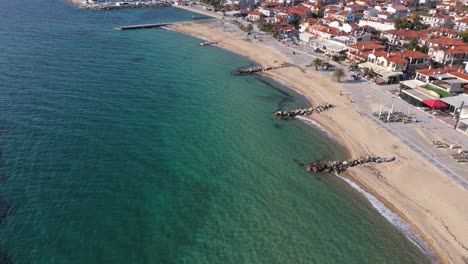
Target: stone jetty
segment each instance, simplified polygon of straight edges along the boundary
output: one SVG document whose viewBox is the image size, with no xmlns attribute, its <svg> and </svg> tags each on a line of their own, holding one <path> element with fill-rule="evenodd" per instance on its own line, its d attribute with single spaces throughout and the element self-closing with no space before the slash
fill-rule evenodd
<svg viewBox="0 0 468 264">
<path fill-rule="evenodd" d="M 200 43 L 200 46 L 206 46 L 215 45 L 219 43 L 215 41 L 214 41 L 208 41 Z"/>
<path fill-rule="evenodd" d="M 311 115 L 315 113 L 319 113 L 328 110 L 336 106 L 329 104 L 324 104 L 326 105 L 321 105 L 314 108 L 310 108 L 298 109 L 290 111 L 278 111 L 273 114 L 275 117 L 283 119 L 288 119 L 297 116 Z"/>
<path fill-rule="evenodd" d="M 370 163 L 378 163 L 391 162 L 395 160 L 395 157 L 384 158 L 380 157 L 372 157 L 368 156 L 366 157 L 362 157 L 358 159 L 354 159 L 343 161 L 331 161 L 323 163 L 318 162 L 314 163 L 310 163 L 306 165 L 306 170 L 316 173 L 323 174 L 337 172 L 335 173 L 340 173 L 344 171 L 349 168 Z"/>
<path fill-rule="evenodd" d="M 288 67 L 287 65 L 283 64 L 282 64 L 278 66 L 271 66 L 267 67 L 257 66 L 250 67 L 238 69 L 239 70 L 234 71 L 233 75 L 238 75 L 253 74 L 259 72 L 263 72 L 271 70 L 279 69 L 283 68 Z"/>
</svg>

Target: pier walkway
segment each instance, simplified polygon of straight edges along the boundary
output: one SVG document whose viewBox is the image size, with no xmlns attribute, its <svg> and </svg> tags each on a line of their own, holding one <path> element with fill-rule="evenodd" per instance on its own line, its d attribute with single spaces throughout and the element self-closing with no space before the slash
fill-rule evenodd
<svg viewBox="0 0 468 264">
<path fill-rule="evenodd" d="M 190 22 L 188 21 L 182 21 L 178 22 L 159 23 L 147 24 L 143 24 L 133 25 L 121 26 L 117 28 L 120 30 L 130 30 L 141 29 L 154 28 L 158 28 L 170 25 L 176 24 Z M 216 19 L 216 18 L 206 16 L 203 16 L 199 17 L 192 17 L 191 21 L 198 22 L 210 21 Z"/>
</svg>

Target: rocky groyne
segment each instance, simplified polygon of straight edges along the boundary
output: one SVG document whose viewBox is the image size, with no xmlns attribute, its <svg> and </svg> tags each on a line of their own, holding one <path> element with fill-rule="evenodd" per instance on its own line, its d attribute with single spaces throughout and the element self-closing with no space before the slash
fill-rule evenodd
<svg viewBox="0 0 468 264">
<path fill-rule="evenodd" d="M 279 69 L 283 68 L 288 67 L 288 66 L 284 64 L 280 64 L 282 65 L 276 66 L 263 67 L 261 66 L 256 66 L 244 68 L 239 69 L 233 72 L 235 73 L 232 74 L 236 75 L 255 74 L 253 73 L 263 72 L 271 70 Z"/>
<path fill-rule="evenodd" d="M 172 5 L 168 2 L 126 2 L 118 5 L 116 4 L 92 4 L 82 0 L 65 0 L 80 7 L 81 8 L 97 10 L 108 10 L 117 9 L 138 8 L 143 8 L 164 7 L 168 7 Z"/>
<path fill-rule="evenodd" d="M 362 157 L 358 159 L 354 159 L 343 161 L 335 160 L 337 161 L 331 161 L 323 163 L 317 162 L 313 162 L 306 165 L 306 170 L 312 172 L 322 174 L 331 173 L 335 172 L 340 173 L 348 169 L 349 168 L 361 165 L 372 163 L 378 163 L 391 162 L 395 160 L 395 157 L 384 158 L 380 157 L 372 157 L 368 156 L 366 157 Z"/>
<path fill-rule="evenodd" d="M 311 114 L 323 112 L 335 107 L 334 105 L 328 104 L 324 104 L 326 105 L 322 105 L 312 108 L 310 108 L 298 109 L 290 111 L 278 111 L 273 114 L 275 117 L 283 119 L 287 119 L 292 118 L 296 116 L 313 115 Z"/>
</svg>

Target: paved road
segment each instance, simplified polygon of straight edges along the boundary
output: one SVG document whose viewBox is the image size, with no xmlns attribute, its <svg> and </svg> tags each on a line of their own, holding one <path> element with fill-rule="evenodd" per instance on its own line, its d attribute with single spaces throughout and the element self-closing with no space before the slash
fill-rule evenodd
<svg viewBox="0 0 468 264">
<path fill-rule="evenodd" d="M 457 163 L 449 154 L 449 150 L 435 148 L 430 140 L 419 132 L 426 130 L 431 130 L 439 137 L 434 140 L 440 140 L 448 144 L 456 144 L 468 150 L 468 136 L 419 109 L 408 104 L 391 92 L 398 90 L 398 85 L 379 86 L 364 80 L 360 81 L 352 81 L 350 77 L 351 72 L 347 72 L 347 76 L 344 81 L 341 87 L 344 93 L 352 99 L 357 110 L 368 117 L 391 134 L 397 137 L 405 144 L 425 159 L 436 166 L 441 171 L 466 190 L 468 190 L 468 163 Z M 242 35 L 246 38 L 254 42 L 260 41 L 265 44 L 273 47 L 287 55 L 297 65 L 304 68 L 315 58 L 319 58 L 344 69 L 348 68 L 344 65 L 338 64 L 329 60 L 327 56 L 312 51 L 312 48 L 306 45 L 298 45 L 284 44 L 279 42 L 271 36 L 262 34 L 255 29 L 252 36 L 248 37 L 235 26 L 228 23 L 224 23 L 225 29 L 239 36 Z M 395 111 L 409 112 L 422 122 L 409 124 L 395 123 L 386 124 L 374 117 L 371 113 L 379 111 L 379 105 L 383 106 L 385 110 L 389 110 L 393 104 Z M 331 78 L 332 72 L 323 72 L 323 74 Z M 309 68 L 311 71 L 316 69 Z"/>
</svg>

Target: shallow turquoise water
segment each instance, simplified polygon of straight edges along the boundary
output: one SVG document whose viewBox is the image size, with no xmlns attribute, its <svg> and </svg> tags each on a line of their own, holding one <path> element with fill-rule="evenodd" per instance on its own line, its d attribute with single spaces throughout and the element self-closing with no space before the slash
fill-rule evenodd
<svg viewBox="0 0 468 264">
<path fill-rule="evenodd" d="M 381 217 L 366 201 L 335 177 L 309 175 L 300 164 L 307 161 L 342 157 L 342 148 L 322 133 L 298 121 L 287 122 L 272 119 L 270 114 L 275 110 L 306 106 L 304 99 L 274 82 L 254 76 L 234 77 L 230 72 L 251 62 L 244 58 L 214 47 L 200 47 L 197 39 L 167 30 L 116 31 L 114 27 L 130 24 L 187 20 L 194 14 L 171 8 L 101 12 L 78 9 L 61 1 L 25 1 L 3 0 L 0 12 L 0 130 L 1 167 L 0 188 L 0 263 L 423 263 L 427 261 L 407 239 Z"/>
</svg>

